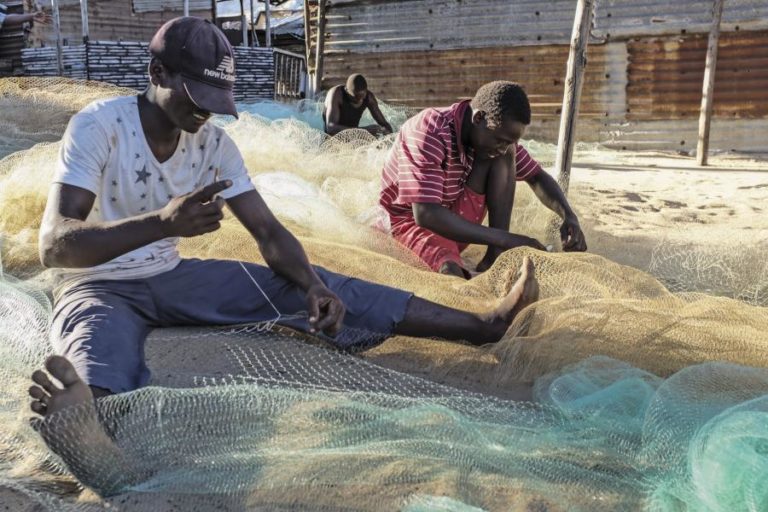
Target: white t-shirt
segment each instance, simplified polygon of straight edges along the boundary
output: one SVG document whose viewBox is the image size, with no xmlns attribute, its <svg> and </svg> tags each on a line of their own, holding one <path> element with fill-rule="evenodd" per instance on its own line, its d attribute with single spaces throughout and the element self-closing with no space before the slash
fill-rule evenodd
<svg viewBox="0 0 768 512">
<path fill-rule="evenodd" d="M 233 141 L 220 127 L 207 123 L 195 134 L 182 131 L 175 153 L 165 163 L 158 162 L 148 145 L 141 126 L 136 95 L 93 102 L 72 118 L 63 139 L 53 182 L 84 188 L 97 195 L 87 221 L 114 221 L 161 209 L 172 199 L 214 182 L 217 168 L 219 180 L 230 179 L 233 185 L 219 194 L 225 200 L 254 189 L 239 151 Z M 106 263 L 89 268 L 55 270 L 57 288 L 91 280 L 116 280 L 144 278 L 173 269 L 181 261 L 177 249 L 178 238 L 165 238 L 120 256 Z"/>
</svg>

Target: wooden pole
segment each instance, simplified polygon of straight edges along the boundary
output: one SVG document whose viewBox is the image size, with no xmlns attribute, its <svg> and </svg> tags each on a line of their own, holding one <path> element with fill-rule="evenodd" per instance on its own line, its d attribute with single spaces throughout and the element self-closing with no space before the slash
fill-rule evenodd
<svg viewBox="0 0 768 512">
<path fill-rule="evenodd" d="M 265 2 L 265 46 L 267 47 L 271 47 L 271 23 L 270 4 L 270 0 L 264 0 Z"/>
<path fill-rule="evenodd" d="M 712 23 L 709 36 L 702 91 L 702 99 L 698 130 L 697 155 L 697 162 L 699 166 L 707 166 L 711 122 L 711 118 L 713 109 L 713 97 L 718 49 L 719 36 L 724 0 L 715 0 L 713 6 L 713 14 Z"/>
<path fill-rule="evenodd" d="M 323 64 L 323 58 L 325 38 L 325 8 L 326 4 L 325 0 L 318 0 L 318 7 L 317 30 L 317 37 L 315 63 L 315 74 L 313 78 L 313 95 L 317 95 L 321 90 L 322 86 Z"/>
<path fill-rule="evenodd" d="M 312 76 L 310 75 L 311 45 L 311 25 L 309 0 L 304 0 L 303 4 L 304 16 L 305 49 L 306 75 L 306 81 L 305 85 L 308 90 L 305 91 L 305 96 L 310 96 L 314 93 L 311 89 L 312 85 Z"/>
<path fill-rule="evenodd" d="M 584 76 L 584 72 L 587 62 L 586 54 L 593 17 L 596 0 L 578 0 L 572 33 L 569 57 L 567 64 L 566 78 L 559 133 L 555 167 L 560 185 L 566 195 L 568 191 L 573 151 L 575 140 L 575 130 Z"/>
<path fill-rule="evenodd" d="M 183 16 L 185 16 L 185 17 L 189 16 L 189 0 L 183 0 Z"/>
<path fill-rule="evenodd" d="M 248 35 L 246 19 L 245 14 L 244 4 L 244 0 L 240 0 L 241 25 L 242 31 L 242 36 L 243 40 L 241 46 L 246 47 L 248 46 Z"/>
<path fill-rule="evenodd" d="M 555 167 L 558 182 L 566 197 L 568 193 L 575 135 L 576 123 L 582 88 L 584 71 L 587 63 L 586 53 L 592 24 L 596 0 L 578 0 L 571 37 L 571 42 L 566 71 L 566 77 L 557 148 Z M 547 229 L 548 239 L 554 244 L 559 237 L 559 228 L 561 220 L 558 216 L 553 216 Z"/>
<path fill-rule="evenodd" d="M 81 16 L 82 26 L 82 30 L 83 42 L 87 43 L 89 39 L 89 31 L 88 8 L 88 4 L 87 0 L 80 0 Z"/>
<path fill-rule="evenodd" d="M 89 45 L 89 32 L 88 9 L 88 4 L 87 0 L 80 0 L 82 30 L 82 36 L 85 54 L 85 65 L 86 79 L 90 81 L 90 63 L 89 54 L 90 50 Z"/>
<path fill-rule="evenodd" d="M 252 40 L 251 48 L 252 47 L 260 46 L 257 39 L 257 35 L 255 23 L 254 12 L 254 0 L 250 0 L 250 23 L 249 23 L 251 30 L 250 29 Z"/>
<path fill-rule="evenodd" d="M 63 56 L 61 32 L 60 21 L 59 3 L 58 0 L 52 0 L 52 10 L 54 26 L 54 30 L 56 41 L 57 69 L 58 76 L 63 76 Z"/>
</svg>

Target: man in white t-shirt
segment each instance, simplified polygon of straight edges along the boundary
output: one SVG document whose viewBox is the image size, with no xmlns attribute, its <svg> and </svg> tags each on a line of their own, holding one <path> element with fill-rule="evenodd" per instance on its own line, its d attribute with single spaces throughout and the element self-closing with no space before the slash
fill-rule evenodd
<svg viewBox="0 0 768 512">
<path fill-rule="evenodd" d="M 233 95 L 235 68 L 233 51 L 223 34 L 209 21 L 189 17 L 173 19 L 161 28 L 150 43 L 149 85 L 141 95 L 97 101 L 73 117 L 64 137 L 40 232 L 40 254 L 44 265 L 58 270 L 51 338 L 56 353 L 46 366 L 65 388 L 54 385 L 43 371 L 35 371 L 32 410 L 46 415 L 76 403 L 90 402 L 92 397 L 130 391 L 146 385 L 150 376 L 144 360 L 144 341 L 151 328 L 188 325 L 222 325 L 272 321 L 321 335 L 341 348 L 365 348 L 396 334 L 462 339 L 477 344 L 499 341 L 519 310 L 537 298 L 537 287 L 529 260 L 522 266 L 521 276 L 495 310 L 481 315 L 440 306 L 399 290 L 336 274 L 310 265 L 300 243 L 274 217 L 251 182 L 237 147 L 222 129 L 208 122 L 212 112 L 237 116 Z M 224 260 L 180 259 L 176 246 L 180 237 L 191 237 L 218 230 L 225 203 L 253 237 L 268 266 Z M 84 449 L 97 449 L 102 456 L 113 449 L 101 433 L 90 433 Z M 56 451 L 55 440 L 46 439 Z M 82 425 L 81 432 L 94 430 Z"/>
</svg>

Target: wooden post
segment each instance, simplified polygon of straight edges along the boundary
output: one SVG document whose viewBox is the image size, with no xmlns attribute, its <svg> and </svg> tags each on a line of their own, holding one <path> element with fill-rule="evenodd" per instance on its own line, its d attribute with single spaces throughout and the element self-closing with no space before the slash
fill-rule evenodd
<svg viewBox="0 0 768 512">
<path fill-rule="evenodd" d="M 313 83 L 313 95 L 317 95 L 321 90 L 322 86 L 323 64 L 323 58 L 325 38 L 325 0 L 318 0 L 318 7 L 317 30 L 317 37 L 315 63 L 315 73 Z"/>
<path fill-rule="evenodd" d="M 185 16 L 185 17 L 189 16 L 189 0 L 183 0 L 183 16 Z"/>
<path fill-rule="evenodd" d="M 251 47 L 255 47 L 259 45 L 258 43 L 256 30 L 254 16 L 254 0 L 250 0 L 250 21 L 249 23 L 252 40 Z"/>
<path fill-rule="evenodd" d="M 709 36 L 703 83 L 701 108 L 699 121 L 697 149 L 696 153 L 698 166 L 707 166 L 710 133 L 711 119 L 713 108 L 713 97 L 718 49 L 719 36 L 724 0 L 714 0 L 713 9 L 713 18 Z"/>
<path fill-rule="evenodd" d="M 587 61 L 586 54 L 593 18 L 596 0 L 578 0 L 572 32 L 569 58 L 567 62 L 566 77 L 557 148 L 555 167 L 558 183 L 567 197 L 569 185 L 573 151 L 575 140 L 575 129 L 583 82 L 583 76 Z M 561 220 L 556 214 L 551 220 L 547 229 L 548 239 L 554 244 L 559 238 L 559 228 Z"/>
<path fill-rule="evenodd" d="M 587 63 L 586 54 L 594 12 L 595 0 L 578 0 L 572 33 L 569 57 L 567 64 L 566 78 L 559 133 L 555 167 L 560 185 L 566 195 L 568 191 L 575 135 L 575 130 L 583 82 L 584 69 Z"/>
<path fill-rule="evenodd" d="M 89 32 L 88 9 L 88 4 L 87 0 L 80 0 L 81 16 L 82 26 L 82 30 L 83 42 L 87 44 L 89 37 Z"/>
<path fill-rule="evenodd" d="M 248 47 L 248 33 L 245 13 L 244 4 L 244 0 L 240 0 L 241 21 L 242 35 L 243 39 L 242 44 L 243 47 Z"/>
<path fill-rule="evenodd" d="M 270 4 L 270 0 L 264 0 L 265 4 L 265 8 L 264 12 L 265 16 L 265 47 L 271 47 L 271 23 Z"/>
<path fill-rule="evenodd" d="M 311 46 L 311 25 L 309 0 L 304 0 L 303 4 L 304 16 L 305 49 L 306 75 L 306 85 L 307 89 L 305 96 L 312 96 L 313 92 L 311 89 L 312 85 L 312 77 L 310 74 Z"/>
<path fill-rule="evenodd" d="M 52 11 L 54 26 L 54 30 L 56 41 L 57 69 L 58 76 L 63 76 L 63 55 L 61 34 L 60 19 L 59 4 L 58 0 L 52 0 Z"/>
<path fill-rule="evenodd" d="M 85 64 L 86 80 L 90 80 L 90 66 L 89 51 L 90 53 L 89 44 L 89 32 L 88 9 L 88 4 L 87 0 L 80 0 L 82 30 L 82 36 L 85 55 Z"/>
</svg>

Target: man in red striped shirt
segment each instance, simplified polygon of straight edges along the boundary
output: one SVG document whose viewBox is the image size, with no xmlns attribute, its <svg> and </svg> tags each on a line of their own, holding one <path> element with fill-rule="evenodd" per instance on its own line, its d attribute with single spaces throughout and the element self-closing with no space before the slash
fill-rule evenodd
<svg viewBox="0 0 768 512">
<path fill-rule="evenodd" d="M 462 262 L 460 254 L 469 244 L 487 245 L 488 250 L 476 270 L 486 271 L 503 251 L 522 245 L 546 250 L 535 238 L 509 232 L 516 182 L 525 180 L 542 203 L 562 218 L 561 235 L 564 251 L 586 251 L 586 242 L 578 220 L 557 182 L 547 174 L 518 142 L 531 119 L 530 105 L 526 93 L 517 83 L 496 81 L 483 85 L 471 101 L 466 100 L 445 108 L 428 108 L 409 120 L 402 126 L 383 169 L 380 204 L 388 215 L 390 232 L 396 239 L 414 252 L 435 271 L 467 278 L 471 275 Z M 482 225 L 487 212 L 489 220 L 488 228 Z"/>
</svg>

